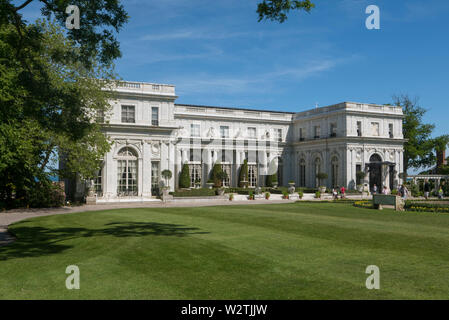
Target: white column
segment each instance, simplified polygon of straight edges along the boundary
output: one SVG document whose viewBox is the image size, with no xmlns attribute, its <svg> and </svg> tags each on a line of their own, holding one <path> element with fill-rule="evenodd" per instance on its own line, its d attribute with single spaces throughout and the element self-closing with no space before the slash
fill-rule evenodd
<svg viewBox="0 0 449 320">
<path fill-rule="evenodd" d="M 143 197 L 150 197 L 151 195 L 151 183 L 153 176 L 152 178 L 151 165 L 151 144 L 145 142 L 142 147 L 143 163 L 143 168 L 139 175 L 141 178 L 138 179 L 142 181 L 142 186 L 141 193 Z"/>
</svg>

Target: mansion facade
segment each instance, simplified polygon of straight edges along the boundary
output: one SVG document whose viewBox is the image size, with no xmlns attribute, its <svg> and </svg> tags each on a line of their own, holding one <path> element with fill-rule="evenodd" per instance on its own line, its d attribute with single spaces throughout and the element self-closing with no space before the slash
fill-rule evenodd
<svg viewBox="0 0 449 320">
<path fill-rule="evenodd" d="M 105 155 L 103 166 L 94 182 L 95 197 L 99 203 L 127 199 L 152 200 L 163 180 L 172 192 L 178 187 L 180 173 L 183 165 L 188 163 L 191 187 L 205 187 L 215 163 L 219 163 L 227 174 L 224 185 L 237 188 L 240 167 L 246 159 L 248 166 L 248 187 L 265 186 L 267 176 L 277 172 L 279 185 L 286 185 L 293 180 L 297 187 L 316 187 L 320 185 L 331 187 L 344 186 L 353 190 L 359 184 L 385 186 L 392 189 L 402 182 L 398 174 L 403 172 L 403 159 L 402 108 L 393 106 L 346 102 L 296 113 L 288 112 L 178 104 L 174 86 L 170 85 L 134 82 L 122 82 L 116 86 L 117 100 L 111 100 L 112 110 L 104 126 L 104 132 L 113 142 L 111 150 Z M 80 194 L 84 192 L 84 184 L 79 181 L 70 190 Z M 168 181 L 161 177 L 161 172 L 167 169 L 173 173 Z M 327 173 L 328 178 L 320 181 L 317 177 L 317 173 Z M 356 172 L 364 172 L 364 178 L 360 177 Z"/>
</svg>

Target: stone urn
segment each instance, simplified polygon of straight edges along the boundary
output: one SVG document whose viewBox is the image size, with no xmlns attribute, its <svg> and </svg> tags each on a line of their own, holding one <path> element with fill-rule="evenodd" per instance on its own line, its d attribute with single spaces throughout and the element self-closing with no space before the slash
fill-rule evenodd
<svg viewBox="0 0 449 320">
<path fill-rule="evenodd" d="M 319 189 L 320 193 L 323 194 L 326 192 L 326 187 L 324 186 L 320 186 Z"/>
<path fill-rule="evenodd" d="M 217 191 L 217 195 L 219 196 L 223 196 L 225 192 L 225 189 L 223 188 L 218 188 Z"/>
</svg>

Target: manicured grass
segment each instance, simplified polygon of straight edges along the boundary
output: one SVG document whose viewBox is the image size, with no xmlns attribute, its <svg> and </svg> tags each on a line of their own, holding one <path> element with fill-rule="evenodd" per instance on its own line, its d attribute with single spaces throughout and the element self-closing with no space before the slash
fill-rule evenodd
<svg viewBox="0 0 449 320">
<path fill-rule="evenodd" d="M 9 228 L 19 239 L 13 244 L 0 248 L 0 299 L 384 299 L 449 298 L 449 214 L 413 213 L 399 213 L 389 210 L 378 211 L 353 207 L 349 204 L 319 203 L 292 203 L 285 204 L 209 207 L 194 208 L 126 209 L 58 215 L 19 222 Z M 380 269 L 381 290 L 365 289 L 365 270 L 368 265 L 377 265 Z M 67 290 L 65 286 L 67 265 L 76 265 L 80 268 L 81 290 Z"/>
</svg>

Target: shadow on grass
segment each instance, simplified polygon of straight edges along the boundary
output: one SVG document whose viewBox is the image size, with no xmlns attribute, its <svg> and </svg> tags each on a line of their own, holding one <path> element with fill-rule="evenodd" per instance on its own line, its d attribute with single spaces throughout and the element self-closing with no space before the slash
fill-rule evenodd
<svg viewBox="0 0 449 320">
<path fill-rule="evenodd" d="M 35 227 L 21 226 L 29 222 L 21 222 L 20 226 L 12 228 L 17 240 L 11 244 L 6 246 L 0 247 L 0 261 L 14 258 L 33 257 L 38 257 L 43 255 L 56 254 L 74 247 L 73 245 L 60 243 L 69 240 L 82 238 L 108 236 L 121 237 L 162 236 L 183 237 L 194 234 L 207 234 L 210 232 L 199 232 L 200 228 L 187 227 L 175 224 L 167 224 L 151 222 L 117 222 L 105 224 L 103 228 L 96 229 L 78 228 L 71 227 L 65 228 L 55 228 Z"/>
</svg>

